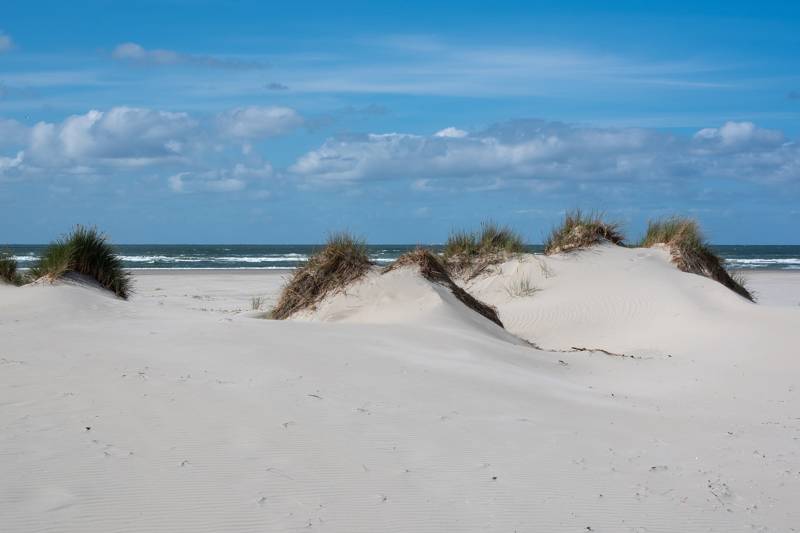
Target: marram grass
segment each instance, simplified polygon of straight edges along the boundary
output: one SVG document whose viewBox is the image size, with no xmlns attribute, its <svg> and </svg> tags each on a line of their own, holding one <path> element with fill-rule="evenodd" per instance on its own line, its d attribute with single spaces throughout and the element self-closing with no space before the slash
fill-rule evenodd
<svg viewBox="0 0 800 533">
<path fill-rule="evenodd" d="M 607 242 L 623 246 L 624 236 L 621 232 L 618 224 L 603 220 L 602 214 L 593 212 L 586 214 L 579 210 L 574 210 L 566 213 L 563 222 L 552 230 L 544 245 L 546 255 L 568 252 Z"/>
<path fill-rule="evenodd" d="M 284 288 L 277 303 L 270 314 L 273 319 L 286 319 L 300 310 L 312 308 L 327 295 L 343 289 L 351 283 L 360 278 L 369 271 L 372 265 L 368 255 L 365 242 L 346 232 L 338 232 L 330 236 L 325 247 L 311 256 L 306 264 L 296 270 Z"/>
<path fill-rule="evenodd" d="M 724 268 L 722 259 L 716 255 L 706 241 L 696 221 L 690 218 L 673 216 L 669 218 L 649 222 L 647 230 L 639 245 L 645 247 L 661 244 L 668 247 L 673 261 L 680 270 L 705 276 L 715 280 L 747 299 L 754 301 L 754 296 L 744 285 L 744 279 L 736 274 L 732 275 Z"/>
<path fill-rule="evenodd" d="M 17 263 L 16 259 L 8 252 L 0 251 L 0 281 L 11 284 L 18 285 L 22 285 L 25 281 L 25 277 L 18 272 Z"/>
<path fill-rule="evenodd" d="M 481 228 L 478 232 L 455 231 L 450 234 L 443 250 L 443 257 L 448 268 L 453 275 L 473 277 L 485 270 L 488 266 L 499 262 L 511 255 L 524 252 L 524 245 L 522 237 L 517 233 L 507 226 L 502 226 L 490 221 L 481 222 Z"/>
<path fill-rule="evenodd" d="M 95 228 L 90 228 L 79 225 L 69 234 L 50 244 L 43 253 L 39 261 L 31 270 L 30 274 L 33 279 L 46 278 L 53 280 L 61 277 L 69 272 L 74 272 L 94 278 L 102 287 L 113 292 L 124 300 L 129 296 L 131 288 L 131 275 L 123 269 L 122 262 L 115 254 L 106 237 Z"/>
<path fill-rule="evenodd" d="M 500 226 L 490 221 L 481 222 L 481 229 L 477 232 L 458 231 L 451 233 L 445 245 L 443 253 L 446 258 L 458 255 L 475 255 L 495 253 L 520 253 L 525 249 L 522 237 L 507 226 Z"/>
<path fill-rule="evenodd" d="M 467 307 L 483 316 L 501 327 L 505 327 L 500 320 L 495 308 L 480 301 L 475 298 L 453 282 L 445 266 L 435 254 L 423 248 L 419 248 L 404 254 L 383 270 L 383 274 L 400 268 L 411 267 L 417 269 L 422 276 L 429 281 L 443 286 L 450 290 L 453 295 Z"/>
</svg>

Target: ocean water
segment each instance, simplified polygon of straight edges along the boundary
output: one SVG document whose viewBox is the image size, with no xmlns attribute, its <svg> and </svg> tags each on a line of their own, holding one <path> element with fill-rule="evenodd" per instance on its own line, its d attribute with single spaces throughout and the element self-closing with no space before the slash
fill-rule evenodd
<svg viewBox="0 0 800 533">
<path fill-rule="evenodd" d="M 114 247 L 127 268 L 146 269 L 290 269 L 303 264 L 320 245 L 118 245 Z M 719 245 L 713 247 L 718 254 L 725 259 L 727 267 L 738 269 L 800 270 L 800 245 Z M 379 264 L 388 264 L 406 251 L 414 249 L 417 245 L 369 245 L 370 256 Z M 46 245 L 12 245 L 1 247 L 10 251 L 16 258 L 21 268 L 33 265 Z M 528 247 L 529 252 L 540 253 L 544 250 L 541 245 L 533 245 Z M 431 245 L 432 250 L 441 250 L 441 246 Z"/>
</svg>

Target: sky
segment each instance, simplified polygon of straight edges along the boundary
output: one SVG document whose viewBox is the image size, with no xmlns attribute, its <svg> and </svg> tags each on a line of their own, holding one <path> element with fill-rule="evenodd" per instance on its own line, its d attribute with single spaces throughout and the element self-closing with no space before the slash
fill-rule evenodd
<svg viewBox="0 0 800 533">
<path fill-rule="evenodd" d="M 0 243 L 45 243 L 81 224 L 95 225 L 119 243 L 319 243 L 332 231 L 349 230 L 373 243 L 440 243 L 455 229 L 471 229 L 487 218 L 512 227 L 537 244 L 569 209 L 595 210 L 622 224 L 631 240 L 643 231 L 648 220 L 677 214 L 696 217 L 712 242 L 720 244 L 800 244 L 800 2 L 631 2 L 278 2 L 143 1 L 5 2 L 0 13 Z"/>
</svg>

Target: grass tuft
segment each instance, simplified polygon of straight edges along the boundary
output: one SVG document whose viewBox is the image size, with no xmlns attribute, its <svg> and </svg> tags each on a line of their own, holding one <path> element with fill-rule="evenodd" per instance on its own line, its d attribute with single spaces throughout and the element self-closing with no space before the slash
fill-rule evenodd
<svg viewBox="0 0 800 533">
<path fill-rule="evenodd" d="M 608 242 L 618 245 L 624 245 L 624 236 L 621 232 L 618 224 L 604 221 L 601 213 L 594 212 L 586 214 L 578 209 L 566 213 L 564 220 L 561 225 L 552 230 L 544 245 L 546 255 L 568 252 L 585 248 L 598 244 Z"/>
<path fill-rule="evenodd" d="M 462 230 L 453 232 L 449 235 L 444 247 L 443 254 L 446 259 L 461 256 L 469 257 L 479 253 L 478 234 L 467 232 Z"/>
<path fill-rule="evenodd" d="M 416 268 L 425 279 L 443 286 L 450 290 L 455 297 L 470 309 L 480 314 L 501 327 L 504 327 L 495 309 L 475 298 L 453 282 L 446 267 L 435 254 L 425 248 L 419 248 L 402 255 L 395 261 L 384 269 L 383 274 L 406 266 Z"/>
<path fill-rule="evenodd" d="M 259 311 L 262 307 L 264 302 L 264 298 L 260 296 L 253 296 L 250 301 L 251 305 L 251 310 L 255 311 Z"/>
<path fill-rule="evenodd" d="M 296 270 L 283 290 L 277 303 L 270 313 L 273 319 L 286 319 L 298 311 L 312 307 L 329 294 L 341 290 L 367 273 L 372 266 L 367 251 L 365 242 L 346 232 L 339 232 L 331 235 L 324 248 L 312 255 L 306 264 Z"/>
<path fill-rule="evenodd" d="M 505 287 L 506 292 L 510 298 L 519 297 L 529 297 L 540 291 L 540 288 L 532 284 L 529 278 L 522 278 L 514 281 Z"/>
<path fill-rule="evenodd" d="M 446 264 L 451 273 L 469 278 L 474 277 L 491 265 L 502 261 L 510 255 L 524 252 L 524 243 L 522 237 L 507 226 L 500 226 L 492 221 L 481 222 L 481 229 L 477 232 L 458 231 L 451 233 L 444 247 L 443 256 Z"/>
<path fill-rule="evenodd" d="M 57 279 L 69 272 L 74 272 L 94 278 L 102 287 L 111 291 L 119 297 L 127 300 L 131 289 L 131 275 L 123 269 L 122 262 L 115 254 L 106 236 L 96 229 L 78 225 L 71 233 L 51 244 L 46 248 L 37 264 L 31 268 L 30 275 L 33 279 L 45 278 L 51 280 Z"/>
<path fill-rule="evenodd" d="M 751 301 L 755 301 L 753 294 L 745 287 L 743 278 L 737 274 L 732 275 L 724 268 L 722 259 L 714 253 L 706 241 L 696 221 L 690 218 L 674 216 L 666 219 L 649 222 L 645 235 L 639 244 L 640 247 L 651 247 L 657 244 L 665 245 L 669 248 L 672 260 L 680 270 L 708 277 L 718 282 Z"/>
<path fill-rule="evenodd" d="M 24 284 L 26 280 L 24 276 L 18 272 L 18 267 L 16 259 L 12 256 L 10 252 L 0 251 L 0 281 L 1 281 L 18 286 Z"/>
</svg>

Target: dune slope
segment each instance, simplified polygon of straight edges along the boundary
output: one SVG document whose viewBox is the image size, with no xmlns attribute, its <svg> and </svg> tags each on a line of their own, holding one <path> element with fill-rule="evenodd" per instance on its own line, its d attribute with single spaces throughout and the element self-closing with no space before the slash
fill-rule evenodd
<svg viewBox="0 0 800 533">
<path fill-rule="evenodd" d="M 343 291 L 330 295 L 313 308 L 296 313 L 292 319 L 331 322 L 343 322 L 367 324 L 406 324 L 446 330 L 448 334 L 464 331 L 469 334 L 481 332 L 493 337 L 520 344 L 520 340 L 504 331 L 500 324 L 496 324 L 469 307 L 454 294 L 452 289 L 459 288 L 453 283 L 452 287 L 427 279 L 420 273 L 418 265 L 411 264 L 387 271 L 375 269 L 360 280 L 353 283 Z"/>
<path fill-rule="evenodd" d="M 669 254 L 663 248 L 633 249 L 610 245 L 601 245 L 577 252 L 552 256 L 524 255 L 500 265 L 494 272 L 466 283 L 466 289 L 480 299 L 495 306 L 507 330 L 544 348 L 566 350 L 574 347 L 603 349 L 614 352 L 656 357 L 680 354 L 692 355 L 704 351 L 747 356 L 751 347 L 758 345 L 767 350 L 783 337 L 772 333 L 792 330 L 798 316 L 788 310 L 756 305 L 709 278 L 679 271 L 670 261 Z M 528 295 L 513 294 L 521 282 L 535 289 Z M 727 346 L 726 338 L 732 337 L 733 329 L 740 341 Z"/>
<path fill-rule="evenodd" d="M 476 293 L 497 296 L 496 303 L 508 328 L 550 347 L 595 343 L 616 350 L 637 350 L 635 359 L 594 352 L 548 352 L 510 341 L 502 329 L 400 271 L 383 286 L 367 278 L 361 288 L 319 310 L 320 320 L 265 321 L 249 308 L 249 296 L 259 294 L 274 302 L 282 279 L 273 273 L 153 273 L 137 275 L 137 291 L 128 303 L 79 285 L 0 287 L 0 522 L 7 531 L 341 531 L 685 531 L 792 531 L 800 521 L 796 500 L 800 493 L 797 328 L 800 313 L 791 308 L 759 308 L 694 278 L 673 286 L 668 265 L 656 252 L 616 254 L 602 250 L 549 260 L 541 291 L 527 298 L 511 298 L 488 277 Z M 609 276 L 622 264 L 630 270 L 595 285 L 581 280 L 582 263 Z M 671 332 L 644 331 L 647 316 L 671 321 Z M 541 271 L 534 257 L 503 269 Z M 618 336 L 598 337 L 614 324 Z M 478 327 L 464 311 L 478 317 L 487 328 Z"/>
</svg>

